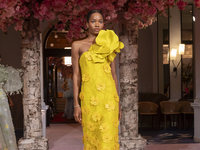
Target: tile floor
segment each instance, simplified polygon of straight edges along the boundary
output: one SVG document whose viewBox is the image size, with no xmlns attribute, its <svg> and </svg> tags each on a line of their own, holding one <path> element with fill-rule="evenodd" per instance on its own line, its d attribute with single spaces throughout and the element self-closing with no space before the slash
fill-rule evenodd
<svg viewBox="0 0 200 150">
<path fill-rule="evenodd" d="M 47 134 L 48 139 L 49 137 L 49 150 L 83 150 L 82 135 L 82 129 L 80 125 L 78 124 L 73 124 L 75 123 L 71 124 L 51 124 L 49 128 L 48 126 L 46 132 Z M 165 144 L 151 145 L 147 145 L 146 150 L 200 150 L 200 143 L 193 143 L 191 144 Z"/>
</svg>

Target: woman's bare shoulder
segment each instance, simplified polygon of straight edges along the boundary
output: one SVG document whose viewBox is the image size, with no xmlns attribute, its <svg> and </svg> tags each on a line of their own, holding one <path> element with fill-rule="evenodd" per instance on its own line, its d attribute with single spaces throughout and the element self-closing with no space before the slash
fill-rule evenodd
<svg viewBox="0 0 200 150">
<path fill-rule="evenodd" d="M 83 40 L 74 41 L 72 44 L 72 46 L 79 46 L 85 43 L 86 41 L 87 43 L 87 39 L 83 39 Z"/>
<path fill-rule="evenodd" d="M 78 49 L 76 48 L 80 47 L 81 42 L 79 41 L 74 41 L 72 44 L 72 49 Z"/>
<path fill-rule="evenodd" d="M 72 49 L 79 50 L 81 46 L 82 47 L 83 47 L 88 44 L 87 39 L 83 39 L 83 40 L 74 41 L 72 44 Z"/>
</svg>

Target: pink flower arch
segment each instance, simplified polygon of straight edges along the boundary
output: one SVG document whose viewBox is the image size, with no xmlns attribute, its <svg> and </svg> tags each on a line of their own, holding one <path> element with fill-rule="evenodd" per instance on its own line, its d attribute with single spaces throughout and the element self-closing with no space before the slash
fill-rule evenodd
<svg viewBox="0 0 200 150">
<path fill-rule="evenodd" d="M 82 38 L 86 35 L 82 31 L 86 29 L 85 23 L 87 22 L 85 17 L 89 11 L 93 9 L 97 9 L 102 10 L 105 19 L 105 23 L 109 23 L 118 19 L 117 15 L 119 10 L 126 8 L 124 14 L 124 18 L 128 20 L 129 22 L 134 23 L 136 14 L 139 19 L 139 27 L 142 28 L 146 27 L 152 24 L 156 19 L 156 14 L 158 13 L 167 16 L 165 12 L 168 8 L 172 8 L 173 6 L 177 5 L 180 10 L 184 10 L 187 3 L 182 0 L 120 0 L 42 0 L 0 0 L 0 28 L 5 32 L 7 31 L 6 27 L 15 24 L 15 30 L 21 31 L 23 26 L 24 19 L 29 18 L 27 17 L 32 16 L 37 19 L 41 20 L 54 21 L 57 17 L 58 21 L 62 21 L 62 24 L 56 25 L 55 26 L 59 31 L 67 27 L 68 27 L 68 33 L 67 38 L 70 42 L 72 38 Z M 194 0 L 194 4 L 195 4 L 197 8 L 200 8 L 200 0 Z"/>
</svg>

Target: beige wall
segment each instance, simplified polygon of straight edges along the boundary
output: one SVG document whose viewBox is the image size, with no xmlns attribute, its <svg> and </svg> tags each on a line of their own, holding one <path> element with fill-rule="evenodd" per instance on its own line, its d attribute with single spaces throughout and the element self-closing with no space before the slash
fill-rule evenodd
<svg viewBox="0 0 200 150">
<path fill-rule="evenodd" d="M 2 58 L 1 63 L 5 65 L 13 66 L 13 67 L 17 68 L 21 67 L 21 58 L 20 41 L 20 33 L 16 31 L 15 31 L 13 26 L 12 26 L 8 28 L 8 33 L 6 36 L 2 31 L 1 29 L 0 34 L 0 53 Z"/>
<path fill-rule="evenodd" d="M 140 29 L 139 32 L 139 51 L 138 70 L 138 82 L 139 92 L 146 93 L 156 93 L 157 91 L 157 77 L 157 70 L 156 65 L 157 57 L 156 59 L 157 49 L 157 43 L 156 39 L 157 35 L 157 25 L 156 21 L 151 27 L 147 27 L 146 29 Z"/>
</svg>

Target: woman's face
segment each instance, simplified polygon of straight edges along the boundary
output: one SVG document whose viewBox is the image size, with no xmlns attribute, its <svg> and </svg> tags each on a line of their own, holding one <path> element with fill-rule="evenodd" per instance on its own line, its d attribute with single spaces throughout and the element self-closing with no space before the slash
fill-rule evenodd
<svg viewBox="0 0 200 150">
<path fill-rule="evenodd" d="M 100 30 L 102 30 L 104 26 L 103 19 L 102 15 L 99 13 L 93 13 L 90 17 L 89 22 L 87 22 L 87 26 L 89 30 L 88 29 L 89 33 L 96 35 L 98 34 Z"/>
<path fill-rule="evenodd" d="M 69 78 L 73 79 L 73 74 L 71 74 L 70 73 Z"/>
</svg>

